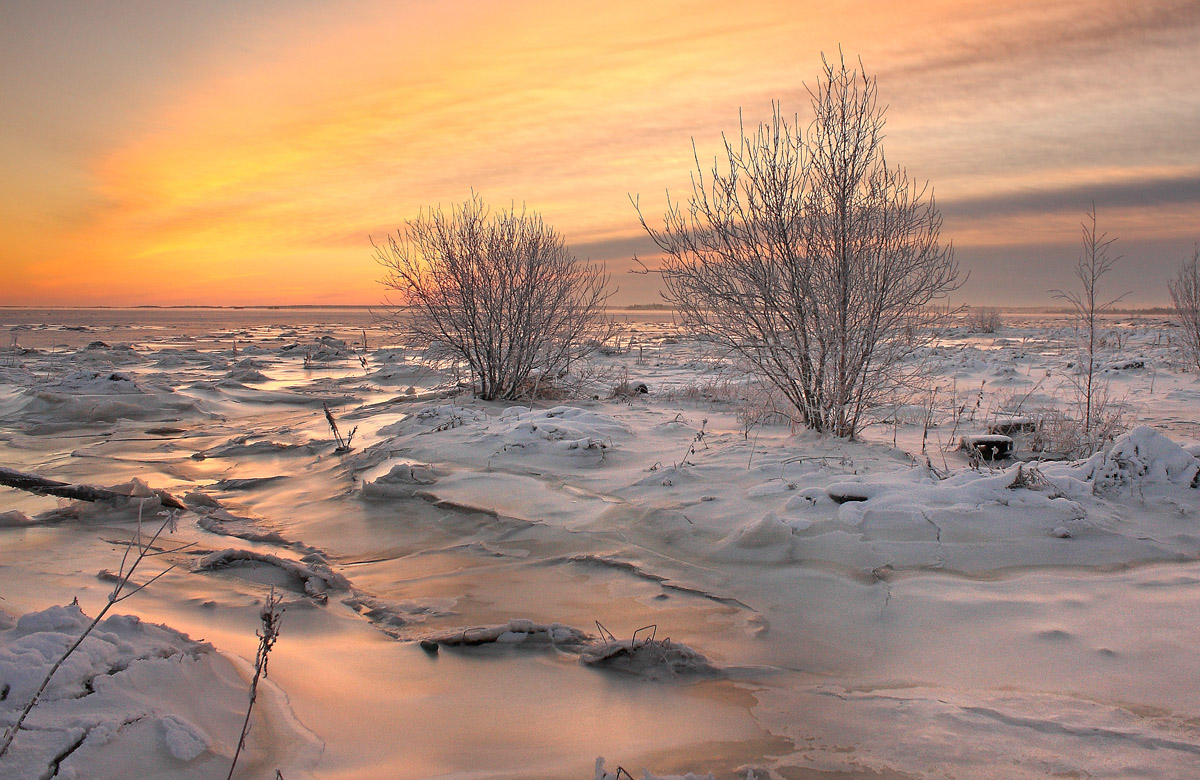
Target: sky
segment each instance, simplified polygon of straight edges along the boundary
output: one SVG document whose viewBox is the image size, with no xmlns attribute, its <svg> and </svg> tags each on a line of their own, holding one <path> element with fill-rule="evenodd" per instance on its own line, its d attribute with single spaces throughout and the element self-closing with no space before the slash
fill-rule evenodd
<svg viewBox="0 0 1200 780">
<path fill-rule="evenodd" d="M 966 281 L 951 301 L 972 304 L 1052 304 L 1050 290 L 1072 286 L 1071 267 L 1080 254 L 1080 223 L 1092 204 L 1120 259 L 1104 285 L 1133 306 L 1165 305 L 1167 281 L 1200 239 L 1200 3 L 1195 1 L 839 0 L 776 2 L 617 0 L 589 4 L 536 0 L 208 0 L 202 3 L 165 0 L 0 0 L 0 305 L 376 304 L 384 294 L 371 246 L 428 207 L 461 203 L 473 190 L 494 207 L 523 206 L 542 214 L 582 259 L 605 263 L 617 290 L 613 303 L 657 302 L 654 277 L 629 273 L 635 253 L 651 266 L 656 258 L 630 199 L 638 199 L 650 222 L 689 192 L 694 148 L 705 165 L 721 150 L 721 135 L 768 117 L 773 99 L 806 123 L 823 53 L 861 60 L 887 107 L 885 154 L 933 190 Z"/>
</svg>

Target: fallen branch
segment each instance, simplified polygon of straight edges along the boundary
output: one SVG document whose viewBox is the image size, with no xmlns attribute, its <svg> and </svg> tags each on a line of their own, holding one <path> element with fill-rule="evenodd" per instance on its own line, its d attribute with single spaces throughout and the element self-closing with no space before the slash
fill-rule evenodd
<svg viewBox="0 0 1200 780">
<path fill-rule="evenodd" d="M 0 466 L 0 484 L 40 495 L 50 495 L 91 502 L 112 501 L 126 501 L 133 497 L 111 490 L 95 486 L 62 482 L 6 468 Z M 187 506 L 170 494 L 162 490 L 154 490 L 162 505 L 169 508 L 187 510 Z"/>
</svg>

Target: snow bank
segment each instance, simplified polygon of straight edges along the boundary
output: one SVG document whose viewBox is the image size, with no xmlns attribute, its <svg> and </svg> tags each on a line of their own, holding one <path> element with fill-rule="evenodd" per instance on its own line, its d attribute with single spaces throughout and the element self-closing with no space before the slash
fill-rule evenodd
<svg viewBox="0 0 1200 780">
<path fill-rule="evenodd" d="M 227 771 L 246 706 L 246 681 L 232 663 L 209 646 L 168 627 L 141 622 L 137 617 L 117 615 L 102 620 L 56 672 L 0 763 L 0 777 L 113 778 L 210 778 Z M 76 605 L 54 607 L 24 615 L 0 633 L 0 725 L 12 725 L 49 670 L 91 621 Z M 322 750 L 318 741 L 294 720 L 272 683 L 264 681 L 245 762 L 277 768 L 287 777 L 308 778 Z"/>
<path fill-rule="evenodd" d="M 165 383 L 143 383 L 127 372 L 73 370 L 22 390 L 24 399 L 18 408 L 21 418 L 31 424 L 41 424 L 52 427 L 66 427 L 99 423 L 108 423 L 123 419 L 147 420 L 200 412 L 194 401 L 178 395 Z"/>
</svg>

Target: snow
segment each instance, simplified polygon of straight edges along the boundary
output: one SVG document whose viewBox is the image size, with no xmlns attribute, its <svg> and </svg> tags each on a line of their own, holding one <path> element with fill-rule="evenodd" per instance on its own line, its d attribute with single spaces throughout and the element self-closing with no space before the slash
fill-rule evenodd
<svg viewBox="0 0 1200 780">
<path fill-rule="evenodd" d="M 349 583 L 346 578 L 321 563 L 289 560 L 276 555 L 245 549 L 227 548 L 207 554 L 195 563 L 194 571 L 214 571 L 232 567 L 236 570 L 261 564 L 289 575 L 299 581 L 301 593 L 320 599 L 327 598 L 327 591 L 348 589 Z"/>
<path fill-rule="evenodd" d="M 1200 746 L 1195 637 L 1200 630 L 1200 378 L 1176 359 L 1165 322 L 1112 323 L 1103 376 L 1132 424 L 1093 456 L 1075 461 L 1043 461 L 1032 447 L 1049 412 L 1072 416 L 1073 334 L 1062 321 L 1007 316 L 1003 340 L 956 330 L 922 356 L 932 373 L 929 417 L 921 397 L 890 411 L 857 442 L 746 421 L 749 385 L 728 358 L 651 313 L 622 324 L 641 349 L 597 357 L 597 384 L 578 398 L 521 405 L 475 402 L 426 351 L 371 330 L 372 352 L 355 346 L 364 323 L 271 322 L 267 313 L 210 312 L 164 332 L 32 327 L 21 338 L 38 350 L 0 360 L 0 463 L 65 481 L 123 486 L 128 506 L 90 506 L 9 491 L 0 493 L 0 590 L 12 615 L 0 617 L 0 672 L 12 691 L 0 704 L 6 718 L 82 626 L 78 603 L 93 612 L 111 590 L 124 541 L 157 511 L 155 489 L 183 497 L 189 509 L 161 541 L 164 553 L 135 579 L 176 567 L 120 607 L 142 618 L 108 618 L 63 668 L 17 741 L 0 775 L 39 775 L 55 753 L 80 741 L 58 775 L 218 777 L 236 739 L 261 601 L 272 588 L 288 601 L 247 774 L 343 778 L 615 777 L 617 765 L 651 778 L 854 776 L 905 777 L 1189 777 Z M 993 436 L 1013 443 L 1014 459 L 978 461 L 956 445 Z M 328 403 L 344 434 L 357 425 L 353 451 L 337 454 L 321 406 Z M 650 393 L 612 393 L 626 375 L 646 384 Z"/>
<path fill-rule="evenodd" d="M 246 703 L 246 683 L 235 666 L 206 643 L 197 642 L 165 626 L 146 623 L 135 616 L 113 615 L 100 622 L 58 669 L 5 756 L 0 759 L 0 774 L 6 777 L 37 777 L 50 765 L 60 777 L 117 778 L 133 776 L 152 778 L 209 778 L 220 766 L 227 770 Z M 40 685 L 47 672 L 92 620 L 75 605 L 53 607 L 20 616 L 15 625 L 0 632 L 0 688 L 8 692 L 0 701 L 0 719 L 7 728 Z M 253 740 L 248 763 L 275 763 L 286 776 L 309 777 L 321 745 L 286 714 L 277 692 L 266 691 L 254 722 L 265 733 L 287 728 L 291 734 L 274 745 Z"/>
<path fill-rule="evenodd" d="M 194 760 L 210 749 L 212 742 L 211 738 L 195 725 L 177 716 L 168 714 L 159 718 L 159 723 L 162 728 L 164 744 L 171 756 L 180 761 L 187 762 Z"/>
<path fill-rule="evenodd" d="M 1108 490 L 1120 486 L 1134 486 L 1175 484 L 1192 488 L 1197 488 L 1200 471 L 1200 459 L 1175 442 L 1148 426 L 1140 426 L 1117 438 L 1110 449 L 1103 453 L 1101 461 L 1091 476 L 1099 490 Z"/>
</svg>

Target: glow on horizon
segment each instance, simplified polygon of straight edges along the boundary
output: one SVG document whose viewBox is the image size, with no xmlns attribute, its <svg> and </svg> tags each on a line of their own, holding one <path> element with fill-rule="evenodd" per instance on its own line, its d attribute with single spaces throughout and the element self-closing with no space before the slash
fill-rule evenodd
<svg viewBox="0 0 1200 780">
<path fill-rule="evenodd" d="M 389 4 L 364 0 L 296 6 L 262 0 L 252 15 L 216 3 L 204 35 L 164 18 L 155 22 L 165 41 L 154 62 L 169 76 L 119 59 L 72 61 L 65 40 L 43 20 L 8 33 L 75 68 L 110 69 L 102 104 L 68 93 L 59 100 L 38 92 L 36 71 L 20 92 L 34 108 L 0 131 L 0 157 L 12 175 L 0 198 L 0 246 L 7 278 L 0 304 L 204 304 L 375 303 L 382 297 L 368 239 L 395 229 L 424 206 L 461 201 L 473 187 L 493 206 L 524 203 L 556 227 L 582 256 L 608 262 L 625 302 L 653 301 L 646 277 L 625 276 L 633 250 L 648 253 L 628 197 L 637 194 L 650 220 L 662 212 L 666 188 L 678 196 L 688 187 L 693 137 L 703 161 L 718 152 L 721 132 L 736 132 L 739 107 L 752 125 L 776 98 L 803 117 L 822 51 L 861 57 L 889 106 L 887 158 L 933 186 L 946 217 L 944 232 L 973 276 L 964 299 L 1000 291 L 1021 304 L 1062 283 L 1075 253 L 1079 218 L 1094 197 L 1104 229 L 1139 254 L 1115 283 L 1138 284 L 1134 301 L 1164 300 L 1164 279 L 1200 234 L 1200 95 L 1200 11 L 1193 4 L 1041 3 L 930 2 L 752 3 L 735 13 L 724 3 L 613 2 L 579 10 L 546 1 Z M 1003 285 L 1006 269 L 1041 267 L 1046 279 Z M 113 33 L 137 3 L 109 5 Z M 1063 255 L 1060 274 L 1029 260 Z"/>
</svg>

